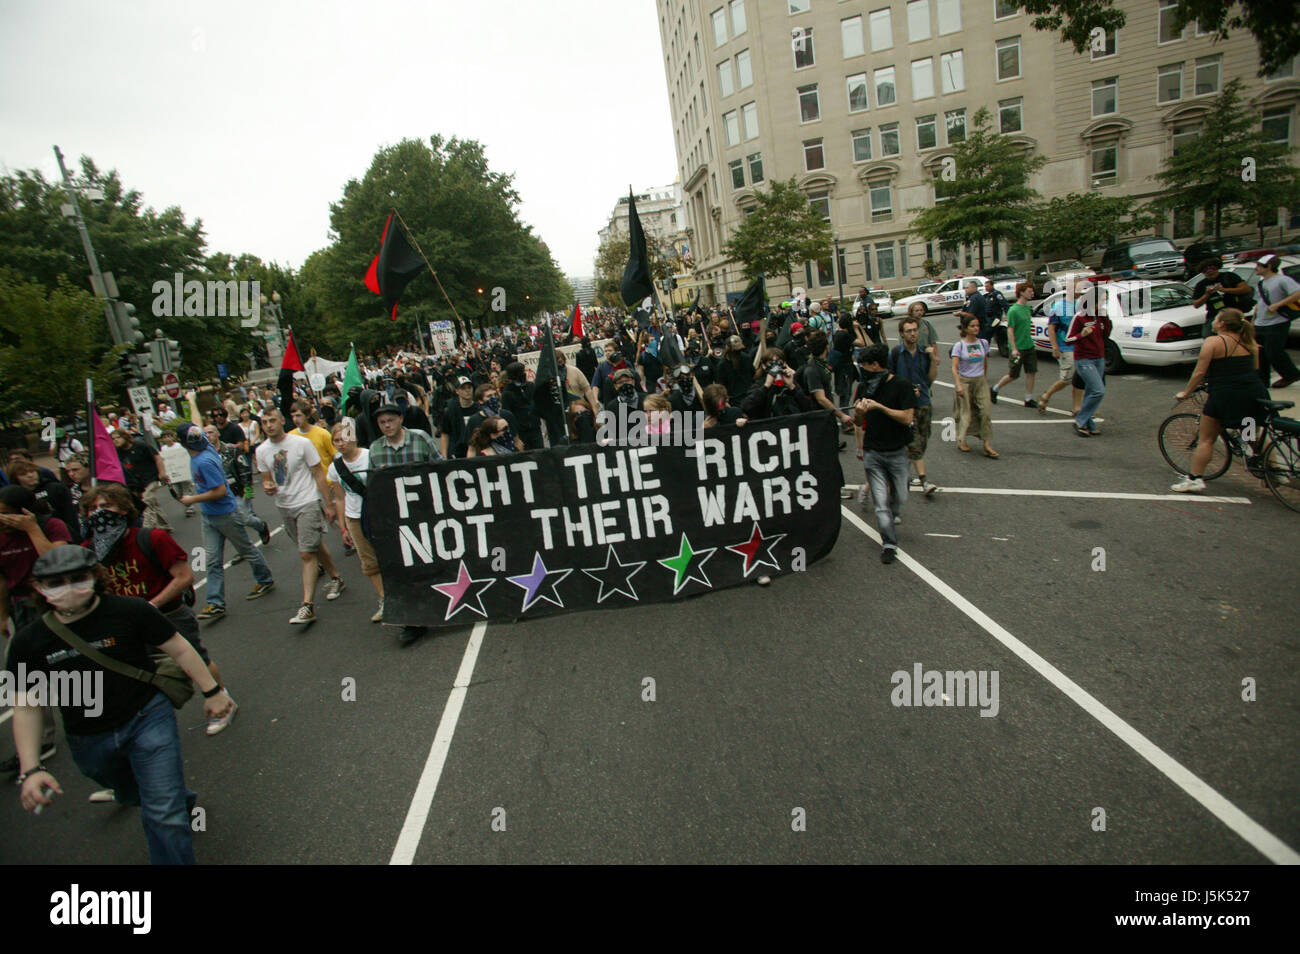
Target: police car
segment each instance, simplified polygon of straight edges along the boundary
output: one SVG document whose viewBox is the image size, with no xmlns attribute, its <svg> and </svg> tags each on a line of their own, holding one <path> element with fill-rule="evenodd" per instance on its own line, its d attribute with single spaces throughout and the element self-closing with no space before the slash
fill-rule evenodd
<svg viewBox="0 0 1300 954">
<path fill-rule="evenodd" d="M 906 315 L 911 303 L 920 302 L 925 308 L 925 313 L 953 311 L 959 309 L 964 303 L 967 297 L 963 289 L 966 282 L 973 281 L 977 283 L 980 291 L 984 291 L 985 276 L 975 275 L 950 279 L 943 282 L 936 288 L 921 294 L 912 295 L 895 301 L 893 307 L 894 314 L 901 316 Z"/>
<path fill-rule="evenodd" d="M 1106 348 L 1106 371 L 1113 374 L 1128 365 L 1165 366 L 1196 362 L 1201 348 L 1205 309 L 1192 306 L 1193 296 L 1190 288 L 1182 282 L 1142 280 L 1107 281 L 1100 275 L 1096 291 L 1112 324 L 1112 332 Z M 1065 292 L 1057 292 L 1033 307 L 1033 337 L 1037 350 L 1051 353 L 1051 344 L 1048 335 L 1048 317 L 1053 314 L 1073 315 L 1074 309 Z"/>
</svg>

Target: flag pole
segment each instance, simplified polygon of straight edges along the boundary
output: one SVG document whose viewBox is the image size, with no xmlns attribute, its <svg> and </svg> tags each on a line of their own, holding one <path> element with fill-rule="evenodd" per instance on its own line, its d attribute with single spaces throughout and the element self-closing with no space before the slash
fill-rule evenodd
<svg viewBox="0 0 1300 954">
<path fill-rule="evenodd" d="M 86 391 L 86 419 L 88 440 L 87 445 L 89 456 L 89 465 L 92 489 L 97 485 L 96 470 L 95 436 L 93 416 L 94 412 L 94 390 L 93 379 L 87 377 L 85 381 Z"/>
<path fill-rule="evenodd" d="M 465 328 L 465 324 L 445 290 L 435 270 L 429 260 L 420 247 L 410 228 L 398 210 L 394 206 L 393 213 L 401 224 L 410 242 L 427 266 L 439 289 L 456 319 L 463 337 L 468 337 Z"/>
</svg>

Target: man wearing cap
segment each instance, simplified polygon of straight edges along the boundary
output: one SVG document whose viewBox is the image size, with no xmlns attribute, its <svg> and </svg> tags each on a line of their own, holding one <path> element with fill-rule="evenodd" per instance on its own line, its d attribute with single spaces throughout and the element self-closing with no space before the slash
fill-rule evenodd
<svg viewBox="0 0 1300 954">
<path fill-rule="evenodd" d="M 472 432 L 469 427 L 470 421 L 479 413 L 479 408 L 474 399 L 475 388 L 470 378 L 460 375 L 455 382 L 455 398 L 448 402 L 442 417 L 440 432 L 441 458 L 465 457 L 468 449 L 468 442 Z M 386 404 L 385 407 L 396 407 L 396 404 Z M 375 443 L 383 442 L 383 438 Z"/>
<path fill-rule="evenodd" d="M 185 506 L 200 505 L 207 571 L 206 604 L 196 616 L 201 620 L 213 619 L 225 615 L 224 560 L 225 541 L 229 540 L 239 555 L 252 566 L 256 584 L 245 599 L 254 600 L 268 593 L 274 586 L 273 576 L 261 551 L 254 546 L 248 534 L 248 529 L 226 477 L 222 461 L 202 430 L 197 426 L 186 424 L 177 429 L 191 458 L 190 467 L 196 493 L 182 496 L 179 501 Z"/>
<path fill-rule="evenodd" d="M 204 696 L 204 709 L 209 720 L 222 720 L 235 705 L 193 648 L 158 610 L 139 598 L 110 595 L 92 549 L 65 546 L 47 552 L 33 566 L 34 583 L 49 613 L 16 633 L 5 669 L 21 685 L 27 685 L 33 673 L 43 673 L 49 687 L 89 687 L 57 700 L 70 750 L 80 771 L 112 792 L 118 804 L 139 805 L 151 864 L 194 864 L 190 817 L 197 796 L 188 790 L 175 710 L 167 696 L 147 682 L 103 668 L 59 635 L 53 623 L 65 628 L 104 657 L 147 672 L 156 670 L 151 654 L 159 649 L 177 663 Z M 21 693 L 14 708 L 13 730 L 20 761 L 20 801 L 25 811 L 52 804 L 52 795 L 64 793 L 57 779 L 40 763 L 39 752 L 44 703 Z"/>
<path fill-rule="evenodd" d="M 1254 325 L 1260 347 L 1259 374 L 1266 387 L 1284 388 L 1300 380 L 1300 372 L 1285 349 L 1292 318 L 1285 317 L 1300 304 L 1300 283 L 1278 271 L 1280 259 L 1276 254 L 1266 254 L 1256 261 L 1256 272 L 1260 279 L 1257 287 L 1259 299 L 1256 305 Z M 1268 380 L 1270 368 L 1279 374 L 1279 378 L 1270 385 Z"/>
<path fill-rule="evenodd" d="M 439 452 L 431 436 L 424 431 L 407 428 L 403 425 L 403 412 L 395 403 L 381 405 L 376 415 L 376 420 L 383 436 L 372 444 L 369 450 L 369 465 L 371 475 L 383 468 L 404 464 L 444 460 L 444 455 Z M 399 638 L 400 646 L 407 647 L 412 645 L 428 631 L 425 626 L 405 625 Z M 471 400 L 470 410 L 476 414 L 479 407 Z M 443 439 L 445 448 L 447 436 L 444 432 Z"/>
</svg>

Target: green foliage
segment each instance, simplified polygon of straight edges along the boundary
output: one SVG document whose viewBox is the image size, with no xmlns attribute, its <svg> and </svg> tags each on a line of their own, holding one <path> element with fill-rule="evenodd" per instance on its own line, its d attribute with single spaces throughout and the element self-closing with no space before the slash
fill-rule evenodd
<svg viewBox="0 0 1300 954">
<path fill-rule="evenodd" d="M 527 316 L 539 310 L 563 308 L 572 302 L 572 291 L 543 242 L 516 216 L 519 197 L 512 186 L 513 176 L 491 171 L 480 143 L 435 135 L 426 142 L 408 139 L 378 151 L 364 177 L 347 181 L 340 200 L 330 205 L 333 243 L 310 257 L 302 269 L 302 306 L 317 316 L 310 340 L 305 333 L 300 339 L 326 353 L 345 354 L 349 340 L 374 347 L 411 341 L 413 321 L 424 327 L 428 321 L 456 318 L 428 271 L 413 279 L 403 294 L 396 323 L 390 320 L 380 299 L 363 286 L 364 274 L 378 250 L 385 220 L 394 207 L 401 213 L 416 243 L 434 267 L 449 299 L 467 326 L 476 327 L 480 316 L 488 323 Z M 505 289 L 505 313 L 491 311 L 493 288 Z"/>
<path fill-rule="evenodd" d="M 771 180 L 768 189 L 756 192 L 757 205 L 752 213 L 742 220 L 723 250 L 729 261 L 742 263 L 746 278 L 752 279 L 761 275 L 784 276 L 788 285 L 793 286 L 793 271 L 797 265 L 810 261 L 828 261 L 831 253 L 832 239 L 829 224 L 809 203 L 808 198 L 797 186 L 793 177 L 787 181 Z"/>
<path fill-rule="evenodd" d="M 1120 236 L 1144 232 L 1156 224 L 1156 218 L 1144 210 L 1136 209 L 1134 198 L 1125 196 L 1107 196 L 1092 192 L 1084 194 L 1071 193 L 1038 205 L 1034 212 L 1029 244 L 1035 255 L 1054 253 L 1070 253 L 1065 257 L 1082 258 L 1090 246 L 1111 244 Z"/>
<path fill-rule="evenodd" d="M 1295 3 L 1284 0 L 1179 0 L 1176 6 L 1175 28 L 1181 30 L 1187 23 L 1196 22 L 1219 39 L 1226 39 L 1232 31 L 1248 30 L 1256 39 L 1261 63 L 1259 76 L 1271 74 L 1300 52 L 1300 28 Z M 1093 29 L 1098 28 L 1107 31 L 1124 27 L 1127 15 L 1113 7 L 1113 0 L 1022 0 L 1020 7 L 1035 17 L 1032 26 L 1039 31 L 1060 30 L 1063 41 L 1071 44 L 1078 54 L 1088 50 Z"/>
<path fill-rule="evenodd" d="M 52 292 L 39 284 L 26 281 L 12 269 L 0 268 L 0 417 L 7 419 L 29 411 L 44 415 L 69 416 L 85 405 L 85 378 L 93 378 L 97 394 L 106 393 L 122 384 L 115 365 L 118 351 L 111 351 L 102 302 L 88 292 L 75 288 L 65 279 L 59 277 Z"/>
<path fill-rule="evenodd" d="M 1262 218 L 1274 218 L 1279 207 L 1295 205 L 1300 198 L 1300 173 L 1291 164 L 1287 144 L 1268 142 L 1257 115 L 1241 102 L 1243 84 L 1236 77 L 1227 84 L 1208 112 L 1206 123 L 1197 141 L 1166 159 L 1164 167 L 1154 178 L 1161 183 L 1161 192 L 1147 207 L 1162 220 L 1171 211 L 1181 208 L 1204 208 L 1209 220 L 1206 231 L 1220 238 L 1223 227 L 1236 222 L 1256 223 Z M 1253 163 L 1253 177 L 1243 174 Z"/>
<path fill-rule="evenodd" d="M 908 210 L 917 213 L 910 230 L 925 239 L 965 243 L 979 248 L 979 268 L 984 268 L 984 242 L 1006 239 L 1018 244 L 1025 239 L 1033 220 L 1033 203 L 1039 194 L 1028 185 L 1029 176 L 1046 162 L 1044 157 L 1030 153 L 1023 145 L 991 130 L 989 109 L 981 107 L 973 117 L 965 140 L 952 145 L 951 179 L 944 178 L 942 168 L 935 185 L 946 199 L 929 208 Z"/>
<path fill-rule="evenodd" d="M 599 247 L 595 263 L 595 288 L 596 300 L 603 306 L 624 308 L 621 294 L 621 282 L 630 254 L 630 240 L 627 235 L 613 234 Z M 679 273 L 682 269 L 682 264 L 676 248 L 670 239 L 659 236 L 647 230 L 645 234 L 652 281 L 657 285 L 665 279 Z"/>
</svg>

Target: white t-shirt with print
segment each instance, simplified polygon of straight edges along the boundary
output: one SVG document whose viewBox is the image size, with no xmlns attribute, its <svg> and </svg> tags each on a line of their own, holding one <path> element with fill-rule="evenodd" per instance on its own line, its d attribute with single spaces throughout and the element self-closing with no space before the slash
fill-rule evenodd
<svg viewBox="0 0 1300 954">
<path fill-rule="evenodd" d="M 321 499 L 311 468 L 321 463 L 320 456 L 310 439 L 291 433 L 286 433 L 282 440 L 278 442 L 267 439 L 257 448 L 256 457 L 259 472 L 271 475 L 278 489 L 274 499 L 278 508 L 284 510 L 295 511 Z"/>
</svg>

